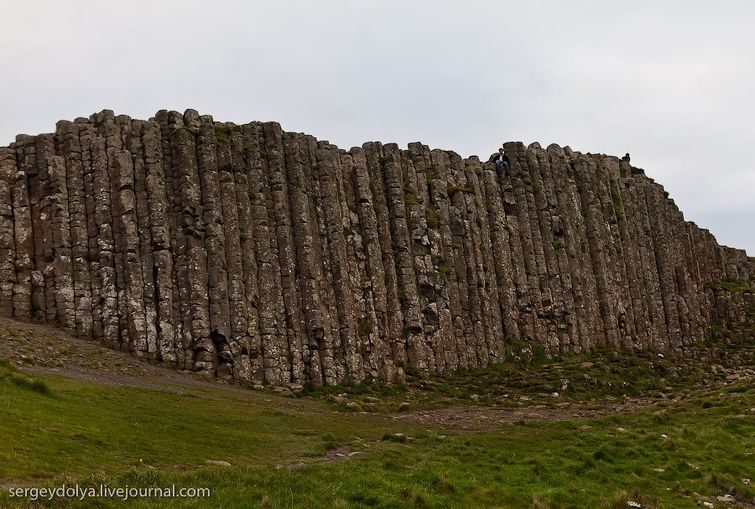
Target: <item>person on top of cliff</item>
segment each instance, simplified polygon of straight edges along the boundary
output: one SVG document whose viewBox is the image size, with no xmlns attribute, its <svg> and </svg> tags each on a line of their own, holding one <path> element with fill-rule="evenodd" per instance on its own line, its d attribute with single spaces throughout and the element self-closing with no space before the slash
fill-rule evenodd
<svg viewBox="0 0 755 509">
<path fill-rule="evenodd" d="M 495 164 L 496 171 L 499 176 L 503 169 L 505 176 L 510 176 L 510 161 L 508 157 L 503 148 L 499 148 L 498 154 L 493 157 L 493 161 Z"/>
<path fill-rule="evenodd" d="M 628 163 L 630 162 L 630 154 L 628 153 L 626 153 L 624 157 L 623 156 L 622 161 L 624 161 Z"/>
</svg>

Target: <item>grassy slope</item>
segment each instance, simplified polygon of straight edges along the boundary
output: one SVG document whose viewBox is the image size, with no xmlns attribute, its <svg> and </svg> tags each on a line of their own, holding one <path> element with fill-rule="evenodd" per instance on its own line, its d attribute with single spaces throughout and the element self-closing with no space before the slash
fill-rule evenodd
<svg viewBox="0 0 755 509">
<path fill-rule="evenodd" d="M 506 408 L 518 408 L 520 398 L 526 398 L 530 406 L 537 404 L 575 403 L 598 407 L 630 399 L 650 404 L 681 398 L 697 389 L 719 385 L 743 367 L 755 367 L 755 346 L 741 341 L 733 344 L 713 343 L 697 350 L 698 357 L 694 359 L 674 359 L 646 351 L 618 354 L 605 350 L 553 359 L 539 358 L 526 363 L 509 361 L 484 368 L 463 369 L 443 377 L 426 378 L 412 375 L 404 385 L 390 389 L 374 384 L 326 387 L 316 390 L 306 387 L 305 393 L 332 401 L 343 410 L 361 409 L 370 412 L 394 412 L 399 410 L 402 402 L 410 403 L 411 409 L 422 409 L 452 407 L 462 402 L 483 407 L 494 405 Z"/>
<path fill-rule="evenodd" d="M 0 434 L 7 439 L 0 442 L 0 482 L 23 481 L 36 485 L 79 482 L 117 486 L 209 486 L 214 490 L 210 500 L 173 501 L 175 507 L 624 507 L 627 499 L 642 500 L 644 507 L 689 507 L 698 501 L 692 492 L 711 495 L 734 492 L 740 500 L 753 500 L 755 491 L 741 479 L 753 478 L 755 459 L 755 384 L 749 379 L 720 389 L 695 389 L 669 408 L 588 420 L 503 425 L 498 432 L 457 433 L 394 421 L 375 415 L 336 413 L 322 402 L 284 398 L 265 393 L 221 390 L 212 386 L 180 395 L 142 389 L 98 385 L 61 377 L 46 378 L 43 384 L 33 383 L 7 365 L 0 365 Z M 328 463 L 316 461 L 327 449 L 344 444 L 364 454 Z M 203 466 L 206 458 L 232 462 L 233 468 Z M 75 507 L 107 507 L 121 504 L 98 499 Z M 385 433 L 403 433 L 412 440 L 383 440 Z M 0 505 L 12 504 L 6 492 L 0 496 Z M 150 501 L 136 501 L 134 507 L 150 506 Z M 58 500 L 52 507 L 66 506 L 71 501 Z"/>
</svg>

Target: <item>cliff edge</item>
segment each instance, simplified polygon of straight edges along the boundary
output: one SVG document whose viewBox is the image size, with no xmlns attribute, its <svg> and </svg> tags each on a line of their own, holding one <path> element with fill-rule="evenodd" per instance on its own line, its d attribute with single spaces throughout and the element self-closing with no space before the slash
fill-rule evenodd
<svg viewBox="0 0 755 509">
<path fill-rule="evenodd" d="M 408 371 L 442 374 L 460 367 L 483 366 L 509 357 L 587 351 L 595 348 L 659 350 L 680 354 L 709 336 L 711 328 L 745 322 L 754 304 L 755 260 L 740 250 L 719 246 L 711 234 L 686 221 L 663 188 L 627 162 L 611 156 L 584 154 L 556 146 L 504 144 L 511 158 L 511 177 L 496 176 L 491 164 L 412 142 L 405 151 L 394 144 L 369 143 L 347 151 L 308 135 L 284 132 L 277 123 L 223 124 L 206 115 L 160 111 L 148 122 L 106 112 L 58 124 L 55 134 L 21 135 L 8 147 L 0 148 L 0 316 L 51 323 L 82 337 L 182 368 L 242 381 L 330 384 L 376 379 L 400 381 Z"/>
</svg>

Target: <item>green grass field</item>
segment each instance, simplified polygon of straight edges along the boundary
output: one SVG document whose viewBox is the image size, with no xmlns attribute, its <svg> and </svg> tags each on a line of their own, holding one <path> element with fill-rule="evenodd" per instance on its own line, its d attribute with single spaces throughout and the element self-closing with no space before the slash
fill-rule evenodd
<svg viewBox="0 0 755 509">
<path fill-rule="evenodd" d="M 179 394 L 127 387 L 106 386 L 65 377 L 28 377 L 4 362 L 0 368 L 0 483 L 4 486 L 0 499 L 1 506 L 56 507 L 117 507 L 123 502 L 111 499 L 89 499 L 82 502 L 65 499 L 33 503 L 10 496 L 10 486 L 53 487 L 67 485 L 125 487 L 170 486 L 211 488 L 210 498 L 180 499 L 135 499 L 127 504 L 134 507 L 489 507 L 628 507 L 629 499 L 647 507 L 692 507 L 701 496 L 732 495 L 742 504 L 755 503 L 755 489 L 746 481 L 755 475 L 755 383 L 750 379 L 720 387 L 689 390 L 683 399 L 665 407 L 600 418 L 501 424 L 493 431 L 453 431 L 434 424 L 413 424 L 384 414 L 344 412 L 321 397 L 285 398 L 266 391 L 230 390 L 211 384 Z M 205 465 L 207 459 L 228 461 L 231 467 Z M 327 453 L 339 450 L 357 453 L 343 459 Z"/>
</svg>

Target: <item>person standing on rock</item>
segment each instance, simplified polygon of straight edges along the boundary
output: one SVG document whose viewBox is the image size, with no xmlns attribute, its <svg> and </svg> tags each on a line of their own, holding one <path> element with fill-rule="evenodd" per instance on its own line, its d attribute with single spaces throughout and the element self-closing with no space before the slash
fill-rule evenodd
<svg viewBox="0 0 755 509">
<path fill-rule="evenodd" d="M 495 164 L 496 171 L 499 176 L 502 170 L 506 176 L 510 176 L 510 162 L 508 157 L 503 148 L 499 148 L 498 154 L 494 156 L 493 160 Z"/>
</svg>

